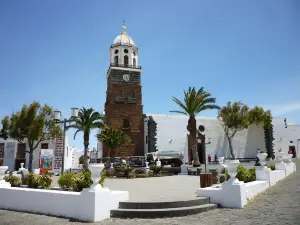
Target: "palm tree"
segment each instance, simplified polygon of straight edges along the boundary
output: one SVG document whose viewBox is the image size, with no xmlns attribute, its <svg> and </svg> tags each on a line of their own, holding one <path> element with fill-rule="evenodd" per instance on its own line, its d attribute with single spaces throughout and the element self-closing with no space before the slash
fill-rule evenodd
<svg viewBox="0 0 300 225">
<path fill-rule="evenodd" d="M 113 158 L 115 157 L 115 150 L 119 148 L 124 144 L 130 143 L 130 137 L 123 133 L 123 131 L 106 126 L 104 126 L 104 127 L 101 131 L 101 133 L 97 135 L 98 140 L 104 144 L 110 151 L 110 157 Z"/>
<path fill-rule="evenodd" d="M 87 156 L 89 144 L 89 138 L 91 130 L 95 129 L 100 128 L 103 126 L 103 122 L 101 121 L 105 118 L 98 112 L 97 112 L 92 108 L 87 109 L 83 107 L 83 108 L 79 110 L 78 115 L 78 116 L 75 120 L 75 124 L 70 126 L 69 128 L 73 128 L 77 129 L 74 135 L 74 139 L 75 139 L 78 132 L 83 132 L 84 150 L 84 160 L 83 169 L 86 170 L 88 169 Z"/>
<path fill-rule="evenodd" d="M 181 108 L 181 110 L 171 111 L 169 112 L 173 112 L 186 115 L 189 116 L 188 124 L 187 128 L 190 133 L 190 138 L 188 139 L 191 143 L 187 146 L 191 146 L 192 150 L 193 158 L 194 161 L 193 166 L 198 167 L 196 166 L 200 166 L 199 157 L 197 151 L 197 126 L 195 117 L 201 112 L 206 110 L 209 109 L 219 109 L 220 107 L 215 104 L 216 100 L 216 99 L 211 97 L 211 94 L 205 91 L 203 87 L 201 87 L 197 92 L 195 88 L 196 87 L 189 87 L 188 91 L 184 91 L 184 102 L 182 102 L 174 96 L 172 100 Z"/>
</svg>

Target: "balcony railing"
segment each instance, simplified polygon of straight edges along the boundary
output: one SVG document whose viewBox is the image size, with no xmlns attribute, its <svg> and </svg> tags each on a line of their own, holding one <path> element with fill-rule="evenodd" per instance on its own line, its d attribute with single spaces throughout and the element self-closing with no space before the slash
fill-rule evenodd
<svg viewBox="0 0 300 225">
<path fill-rule="evenodd" d="M 116 97 L 115 100 L 117 103 L 124 103 L 125 102 L 125 98 L 123 97 Z"/>
<path fill-rule="evenodd" d="M 128 97 L 128 103 L 133 104 L 137 102 L 137 98 L 135 97 Z"/>
<path fill-rule="evenodd" d="M 119 43 L 111 45 L 111 49 L 112 48 L 119 46 L 125 46 L 132 47 L 137 50 L 139 49 L 134 45 L 132 44 L 124 44 Z"/>
<path fill-rule="evenodd" d="M 120 64 L 112 63 L 114 64 L 110 64 L 110 66 L 119 67 L 128 68 L 141 69 L 142 67 L 141 66 L 131 65 L 124 64 Z"/>
</svg>

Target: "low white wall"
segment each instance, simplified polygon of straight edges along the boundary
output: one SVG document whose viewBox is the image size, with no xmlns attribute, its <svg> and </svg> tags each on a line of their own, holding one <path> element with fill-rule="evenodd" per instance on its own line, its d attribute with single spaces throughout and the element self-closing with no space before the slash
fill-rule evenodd
<svg viewBox="0 0 300 225">
<path fill-rule="evenodd" d="M 96 222 L 110 217 L 110 210 L 118 208 L 119 201 L 127 201 L 129 198 L 129 193 L 126 191 L 111 191 L 107 188 L 102 188 L 95 191 L 90 191 L 89 189 L 85 189 L 81 192 L 73 192 L 49 190 L 10 187 L 9 183 L 0 183 L 0 208 L 7 209 L 30 212 L 39 213 L 56 216 L 60 216 L 77 219 L 83 221 Z"/>
<path fill-rule="evenodd" d="M 269 188 L 269 182 L 267 181 L 254 181 L 245 184 L 246 196 L 247 200 L 249 200 L 253 198 L 256 195 L 264 191 L 268 188 Z"/>
<path fill-rule="evenodd" d="M 296 171 L 296 164 L 292 162 L 290 162 L 285 165 L 287 165 L 286 168 L 286 176 L 287 176 Z"/>
<path fill-rule="evenodd" d="M 270 183 L 269 181 L 270 186 L 271 186 L 275 185 L 278 181 L 282 180 L 286 175 L 285 176 L 285 171 L 283 170 L 273 170 L 275 171 L 270 171 L 269 175 L 269 179 Z"/>
<path fill-rule="evenodd" d="M 247 203 L 247 201 L 251 199 L 256 195 L 264 191 L 268 188 L 276 184 L 280 180 L 281 180 L 288 175 L 296 171 L 296 167 L 294 163 L 278 163 L 277 168 L 285 168 L 273 171 L 265 167 L 256 167 L 256 181 L 247 183 L 241 182 L 237 182 L 231 183 L 228 181 L 224 182 L 220 187 L 197 188 L 197 196 L 205 197 L 209 197 L 211 203 L 221 204 L 223 207 L 234 208 L 243 208 Z"/>
</svg>

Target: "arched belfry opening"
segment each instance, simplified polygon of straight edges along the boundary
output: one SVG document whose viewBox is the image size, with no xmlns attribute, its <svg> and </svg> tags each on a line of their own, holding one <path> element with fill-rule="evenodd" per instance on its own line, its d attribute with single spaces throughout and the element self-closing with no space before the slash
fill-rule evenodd
<svg viewBox="0 0 300 225">
<path fill-rule="evenodd" d="M 124 57 L 124 66 L 127 67 L 129 63 L 128 60 L 129 62 L 128 56 L 126 54 Z"/>
<path fill-rule="evenodd" d="M 114 59 L 114 64 L 117 65 L 118 65 L 118 56 L 115 56 Z"/>
</svg>

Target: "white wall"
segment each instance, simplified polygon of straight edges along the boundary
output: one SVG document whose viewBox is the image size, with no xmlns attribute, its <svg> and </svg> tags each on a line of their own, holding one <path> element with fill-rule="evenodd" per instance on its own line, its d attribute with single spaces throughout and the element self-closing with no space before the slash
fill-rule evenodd
<svg viewBox="0 0 300 225">
<path fill-rule="evenodd" d="M 73 192 L 49 190 L 9 187 L 9 183 L 0 183 L 0 207 L 3 209 L 9 209 L 34 213 L 39 213 L 56 216 L 61 216 L 78 219 L 83 221 L 96 222 L 110 217 L 110 210 L 117 209 L 120 201 L 128 201 L 129 197 L 129 193 L 126 191 L 111 191 L 106 188 L 102 188 L 90 191 L 83 190 L 82 192 Z"/>
<path fill-rule="evenodd" d="M 10 170 L 14 170 L 15 164 L 15 159 L 19 142 L 15 140 L 11 139 L 7 139 L 7 140 L 0 139 L 0 143 L 5 143 L 4 161 L 4 165 L 9 167 Z M 44 141 L 41 143 L 39 145 L 34 151 L 33 156 L 33 169 L 38 169 L 39 167 L 39 162 L 41 146 L 42 143 L 48 143 L 48 148 L 51 149 L 55 150 L 55 140 L 47 140 L 49 141 Z M 26 163 L 25 168 L 28 168 L 29 162 L 29 155 L 30 154 L 26 153 Z M 26 142 L 26 151 L 29 151 L 29 147 L 27 141 L 24 141 L 25 144 Z M 12 144 L 14 145 L 14 149 L 8 149 L 8 145 L 10 145 Z"/>
<path fill-rule="evenodd" d="M 158 151 L 172 150 L 177 151 L 184 151 L 187 147 L 186 141 L 187 141 L 186 135 L 188 134 L 186 129 L 188 121 L 188 116 L 153 114 L 147 114 L 147 116 L 152 116 L 157 124 L 157 147 Z M 249 129 L 238 132 L 233 139 L 233 147 L 237 158 L 243 158 L 256 157 L 256 149 L 265 149 L 264 133 L 263 128 L 253 125 L 249 127 Z M 207 146 L 207 154 L 228 157 L 228 141 L 220 124 L 216 118 L 204 117 L 200 117 L 196 117 L 197 123 L 197 127 L 200 125 L 204 125 L 206 129 L 205 132 L 207 139 L 212 137 L 212 143 Z"/>
<path fill-rule="evenodd" d="M 84 152 L 83 150 L 75 149 L 74 149 L 72 153 L 72 167 L 70 168 L 77 169 L 79 168 L 79 159 L 83 154 L 84 156 Z"/>
<path fill-rule="evenodd" d="M 273 132 L 274 138 L 275 140 L 273 141 L 275 154 L 281 148 L 284 153 L 284 156 L 287 156 L 289 148 L 289 146 L 295 146 L 296 150 L 297 157 L 299 158 L 300 156 L 299 147 L 300 149 L 300 125 L 288 125 L 286 129 L 285 127 L 284 118 L 280 118 L 277 117 L 273 118 Z"/>
</svg>

